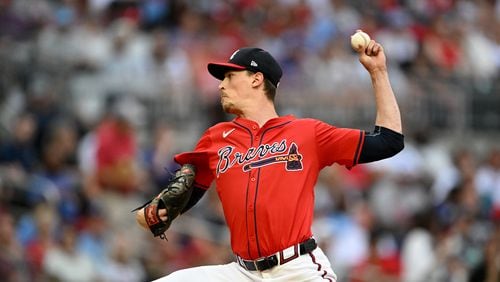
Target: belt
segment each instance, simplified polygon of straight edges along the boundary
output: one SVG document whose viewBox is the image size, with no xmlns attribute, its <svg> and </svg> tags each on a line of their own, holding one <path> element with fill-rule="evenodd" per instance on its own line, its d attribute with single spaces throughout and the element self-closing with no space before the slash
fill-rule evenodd
<svg viewBox="0 0 500 282">
<path fill-rule="evenodd" d="M 242 257 L 237 256 L 237 261 L 239 265 L 246 269 L 250 271 L 262 271 L 273 268 L 274 266 L 281 265 L 294 259 L 301 255 L 309 253 L 316 249 L 317 244 L 314 238 L 311 238 L 301 243 L 293 246 L 292 246 L 276 253 L 272 255 L 254 260 L 247 260 L 240 258 Z"/>
</svg>

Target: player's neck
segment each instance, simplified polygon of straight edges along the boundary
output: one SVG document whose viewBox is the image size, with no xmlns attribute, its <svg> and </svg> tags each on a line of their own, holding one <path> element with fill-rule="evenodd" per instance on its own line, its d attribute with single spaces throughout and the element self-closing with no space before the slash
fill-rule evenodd
<svg viewBox="0 0 500 282">
<path fill-rule="evenodd" d="M 267 104 L 264 106 L 254 107 L 250 109 L 247 109 L 242 113 L 239 116 L 246 119 L 254 121 L 261 127 L 268 121 L 271 119 L 278 117 L 278 115 L 273 104 L 271 103 L 272 104 Z"/>
</svg>

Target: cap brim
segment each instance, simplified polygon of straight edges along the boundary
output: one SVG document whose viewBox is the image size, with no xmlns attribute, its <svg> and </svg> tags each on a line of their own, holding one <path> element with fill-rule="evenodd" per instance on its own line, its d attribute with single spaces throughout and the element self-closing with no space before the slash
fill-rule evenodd
<svg viewBox="0 0 500 282">
<path fill-rule="evenodd" d="M 243 70 L 247 69 L 243 66 L 231 63 L 209 63 L 207 67 L 210 74 L 216 78 L 220 80 L 224 80 L 225 73 L 231 70 Z"/>
</svg>

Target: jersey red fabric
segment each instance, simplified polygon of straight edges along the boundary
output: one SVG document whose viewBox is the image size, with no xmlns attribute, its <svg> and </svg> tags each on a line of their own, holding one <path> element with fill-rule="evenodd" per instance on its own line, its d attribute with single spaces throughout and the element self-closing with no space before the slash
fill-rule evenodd
<svg viewBox="0 0 500 282">
<path fill-rule="evenodd" d="M 197 166 L 196 184 L 207 189 L 213 180 L 223 207 L 226 222 L 230 230 L 232 250 L 243 259 L 255 259 L 266 256 L 308 239 L 312 236 L 311 228 L 314 208 L 314 188 L 320 170 L 336 162 L 349 168 L 356 164 L 365 131 L 355 129 L 337 128 L 316 119 L 298 119 L 293 116 L 285 116 L 269 120 L 261 129 L 256 122 L 238 117 L 230 122 L 220 123 L 208 129 L 201 138 L 193 151 L 177 155 L 175 159 L 179 164 L 191 163 Z"/>
</svg>

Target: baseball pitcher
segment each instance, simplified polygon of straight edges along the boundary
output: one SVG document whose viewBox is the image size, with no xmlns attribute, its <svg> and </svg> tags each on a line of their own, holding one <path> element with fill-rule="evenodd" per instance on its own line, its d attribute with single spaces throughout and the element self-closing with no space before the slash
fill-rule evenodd
<svg viewBox="0 0 500 282">
<path fill-rule="evenodd" d="M 246 47 L 235 51 L 227 62 L 207 64 L 209 73 L 221 81 L 219 87 L 222 108 L 226 112 L 236 116 L 232 121 L 218 123 L 204 132 L 193 151 L 175 155 L 174 160 L 182 166 L 169 186 L 159 195 L 137 211 L 136 218 L 139 224 L 157 236 L 162 236 L 175 218 L 195 205 L 214 181 L 224 212 L 225 219 L 230 231 L 231 245 L 235 260 L 225 265 L 205 266 L 179 270 L 156 281 L 336 281 L 336 276 L 329 261 L 314 239 L 311 229 L 314 205 L 314 189 L 320 169 L 335 163 L 351 168 L 357 164 L 370 162 L 390 157 L 402 150 L 404 146 L 400 113 L 389 79 L 383 47 L 372 39 L 359 53 L 359 59 L 371 77 L 377 110 L 374 131 L 370 133 L 358 129 L 340 128 L 315 119 L 279 116 L 275 108 L 274 100 L 282 74 L 282 69 L 270 53 L 258 48 Z"/>
</svg>

